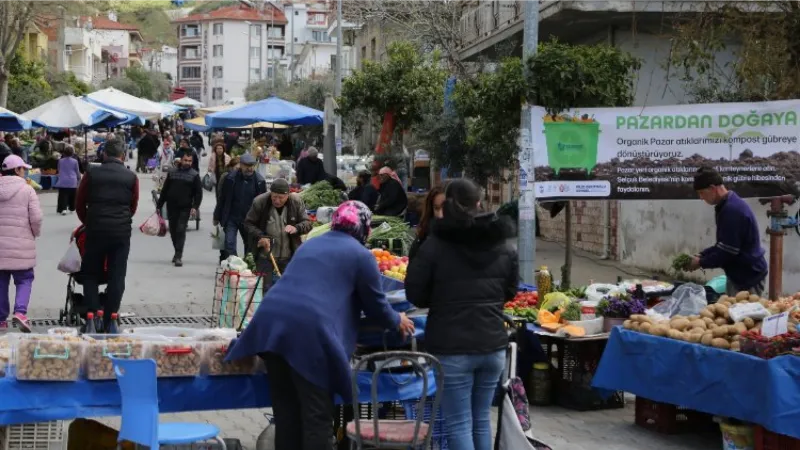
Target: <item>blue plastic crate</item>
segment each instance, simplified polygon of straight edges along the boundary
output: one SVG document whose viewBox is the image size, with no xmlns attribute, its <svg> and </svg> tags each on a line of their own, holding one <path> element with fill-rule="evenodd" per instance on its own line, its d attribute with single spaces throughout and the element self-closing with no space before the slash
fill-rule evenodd
<svg viewBox="0 0 800 450">
<path fill-rule="evenodd" d="M 524 284 L 526 283 L 520 283 L 518 287 L 518 291 L 523 292 L 533 292 L 537 291 L 537 287 L 534 285 Z"/>
<path fill-rule="evenodd" d="M 423 421 L 433 426 L 431 445 L 430 449 L 441 450 L 447 450 L 448 446 L 445 431 L 445 425 L 441 410 L 441 404 L 435 415 L 435 419 L 431 421 L 433 405 L 433 398 L 428 398 L 421 400 L 401 401 L 407 421 L 408 420 L 416 420 L 417 416 L 418 402 L 425 401 Z"/>
</svg>

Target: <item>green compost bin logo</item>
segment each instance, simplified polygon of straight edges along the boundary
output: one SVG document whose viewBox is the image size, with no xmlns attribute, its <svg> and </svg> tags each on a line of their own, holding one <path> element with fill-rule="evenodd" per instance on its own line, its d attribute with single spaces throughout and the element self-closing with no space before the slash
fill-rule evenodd
<svg viewBox="0 0 800 450">
<path fill-rule="evenodd" d="M 598 143 L 600 130 L 598 122 L 576 121 L 573 122 L 544 122 L 544 128 L 548 157 L 548 163 L 557 176 L 561 169 L 585 169 L 588 175 L 597 164 Z"/>
</svg>

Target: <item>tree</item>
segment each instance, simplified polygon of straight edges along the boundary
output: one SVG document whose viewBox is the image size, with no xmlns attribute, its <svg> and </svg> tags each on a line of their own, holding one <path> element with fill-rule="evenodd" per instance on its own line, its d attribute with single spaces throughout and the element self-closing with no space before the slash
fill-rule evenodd
<svg viewBox="0 0 800 450">
<path fill-rule="evenodd" d="M 24 113 L 54 98 L 52 89 L 45 77 L 44 65 L 36 61 L 28 61 L 19 48 L 8 65 L 9 78 L 8 83 L 8 109 L 15 112 Z"/>
<path fill-rule="evenodd" d="M 757 101 L 795 99 L 800 97 L 800 3 L 790 0 L 768 0 L 756 2 L 702 2 L 702 9 L 677 17 L 668 69 L 679 77 L 694 102 Z"/>
<path fill-rule="evenodd" d="M 81 96 L 91 92 L 91 87 L 77 78 L 74 73 L 70 71 L 62 72 L 58 72 L 51 68 L 45 68 L 44 77 L 49 85 L 55 97 L 66 94 Z"/>
<path fill-rule="evenodd" d="M 131 95 L 155 101 L 163 101 L 167 99 L 171 90 L 170 84 L 165 73 L 151 72 L 138 67 L 126 68 L 124 76 L 107 79 L 101 85 L 103 88 L 112 87 Z"/>
<path fill-rule="evenodd" d="M 437 62 L 438 58 L 436 54 L 423 54 L 410 42 L 394 42 L 387 48 L 388 60 L 383 62 L 365 61 L 362 69 L 353 72 L 343 83 L 341 96 L 338 100 L 338 113 L 346 120 L 358 121 L 360 115 L 371 114 L 384 118 L 380 141 L 376 150 L 380 153 L 387 149 L 395 129 L 409 130 L 415 125 L 422 123 L 427 112 L 441 108 L 443 100 L 443 90 L 446 73 Z"/>
</svg>

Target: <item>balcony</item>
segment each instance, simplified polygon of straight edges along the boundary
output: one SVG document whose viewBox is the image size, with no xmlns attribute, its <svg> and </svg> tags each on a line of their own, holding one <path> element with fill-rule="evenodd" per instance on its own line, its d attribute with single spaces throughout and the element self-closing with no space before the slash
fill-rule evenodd
<svg viewBox="0 0 800 450">
<path fill-rule="evenodd" d="M 696 6 L 685 4 L 693 2 L 663 2 L 652 0 L 645 0 L 630 2 L 614 2 L 583 0 L 539 0 L 539 40 L 548 39 L 553 36 L 567 42 L 584 39 L 611 26 L 630 26 L 633 14 L 640 25 L 673 19 L 673 15 L 691 13 Z M 462 13 L 460 24 L 463 40 L 460 50 L 461 57 L 468 60 L 480 56 L 495 56 L 498 43 L 516 41 L 515 53 L 520 54 L 524 27 L 525 0 L 462 1 Z"/>
</svg>

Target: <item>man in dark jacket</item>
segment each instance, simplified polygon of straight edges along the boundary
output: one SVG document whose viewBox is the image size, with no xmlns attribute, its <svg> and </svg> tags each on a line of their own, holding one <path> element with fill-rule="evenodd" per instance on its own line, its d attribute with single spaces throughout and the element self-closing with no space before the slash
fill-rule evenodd
<svg viewBox="0 0 800 450">
<path fill-rule="evenodd" d="M 213 218 L 215 226 L 221 225 L 225 233 L 225 249 L 219 257 L 223 260 L 232 255 L 237 256 L 237 233 L 241 236 L 244 246 L 244 255 L 251 251 L 251 243 L 244 222 L 255 198 L 260 195 L 266 193 L 266 182 L 262 175 L 255 172 L 256 160 L 251 154 L 247 153 L 240 158 L 239 169 L 231 172 L 224 176 L 220 190 L 219 199 L 216 205 Z"/>
<path fill-rule="evenodd" d="M 694 187 L 701 199 L 715 208 L 715 219 L 717 225 L 715 245 L 704 250 L 692 259 L 689 269 L 694 270 L 701 268 L 721 268 L 727 277 L 726 294 L 733 296 L 740 291 L 748 291 L 752 294 L 761 295 L 764 290 L 768 266 L 764 256 L 765 252 L 761 246 L 759 228 L 755 215 L 746 202 L 734 192 L 727 190 L 719 173 L 710 168 L 700 168 L 694 178 Z"/>
<path fill-rule="evenodd" d="M 152 158 L 157 154 L 160 143 L 158 137 L 158 133 L 151 129 L 146 129 L 142 137 L 137 144 L 137 159 L 136 172 L 145 172 L 147 161 Z"/>
<path fill-rule="evenodd" d="M 399 217 L 404 215 L 408 205 L 408 201 L 406 193 L 403 187 L 390 168 L 384 166 L 379 173 L 380 186 L 378 202 L 375 206 L 374 213 L 378 215 Z"/>
<path fill-rule="evenodd" d="M 371 174 L 366 171 L 361 171 L 357 177 L 357 185 L 348 195 L 348 199 L 360 201 L 366 205 L 370 210 L 374 210 L 376 204 L 379 196 L 378 192 L 371 183 Z"/>
<path fill-rule="evenodd" d="M 326 180 L 328 178 L 324 168 L 323 163 L 318 156 L 318 150 L 314 147 L 310 147 L 307 156 L 299 161 L 297 164 L 296 171 L 297 182 L 302 185 L 309 184 L 313 184 L 317 182 Z"/>
<path fill-rule="evenodd" d="M 191 167 L 199 173 L 200 171 L 199 167 L 200 157 L 199 153 L 191 147 L 188 139 L 182 138 L 180 141 L 179 147 L 175 153 L 175 159 L 182 159 L 184 155 L 190 155 L 192 159 Z"/>
<path fill-rule="evenodd" d="M 256 242 L 256 248 L 270 253 L 274 256 L 281 271 L 285 268 L 301 243 L 301 236 L 311 231 L 312 225 L 305 210 L 305 206 L 298 194 L 289 194 L 289 185 L 287 181 L 279 178 L 272 182 L 269 193 L 260 195 L 254 200 L 245 220 L 245 226 L 251 239 Z"/>
<path fill-rule="evenodd" d="M 192 168 L 193 157 L 191 153 L 184 153 L 179 167 L 169 172 L 162 188 L 157 204 L 157 211 L 161 211 L 164 205 L 167 205 L 167 217 L 170 235 L 175 252 L 172 261 L 176 267 L 181 267 L 186 233 L 190 216 L 195 215 L 202 201 L 202 184 L 198 172 Z"/>
<path fill-rule="evenodd" d="M 139 184 L 137 176 L 124 166 L 123 162 L 126 152 L 124 143 L 113 138 L 106 143 L 106 157 L 102 165 L 88 171 L 82 178 L 76 194 L 76 213 L 86 228 L 86 242 L 81 268 L 84 293 L 89 313 L 102 309 L 106 312 L 104 329 L 108 329 L 112 313 L 118 313 L 124 291 L 131 236 L 132 218 L 137 209 L 139 196 Z M 107 263 L 108 281 L 105 303 L 101 306 L 99 296 L 99 284 L 105 280 L 104 267 Z"/>
</svg>

